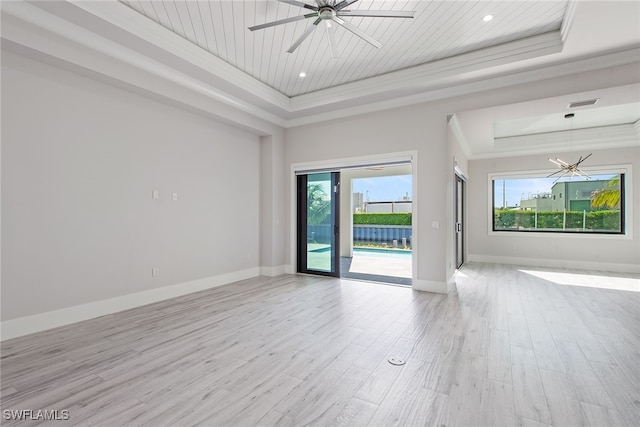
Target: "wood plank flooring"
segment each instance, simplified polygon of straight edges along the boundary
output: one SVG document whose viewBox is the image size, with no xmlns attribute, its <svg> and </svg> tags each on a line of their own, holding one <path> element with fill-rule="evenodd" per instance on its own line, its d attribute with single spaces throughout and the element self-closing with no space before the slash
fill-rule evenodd
<svg viewBox="0 0 640 427">
<path fill-rule="evenodd" d="M 448 295 L 424 293 L 405 288 L 361 282 L 304 276 L 261 277 L 5 342 L 1 346 L 1 405 L 3 410 L 69 410 L 70 419 L 52 425 L 113 426 L 193 426 L 350 426 L 515 426 L 640 426 L 640 292 L 606 289 L 608 281 L 640 280 L 639 276 L 615 274 L 586 275 L 578 271 L 525 268 L 490 264 L 468 264 L 458 273 L 456 289 Z M 584 280 L 588 287 L 554 283 L 553 273 Z M 38 425 L 40 420 L 12 421 L 1 419 L 2 425 Z M 391 355 L 405 359 L 407 364 L 397 367 L 386 362 Z M 606 288 L 592 287 L 601 282 Z"/>
</svg>

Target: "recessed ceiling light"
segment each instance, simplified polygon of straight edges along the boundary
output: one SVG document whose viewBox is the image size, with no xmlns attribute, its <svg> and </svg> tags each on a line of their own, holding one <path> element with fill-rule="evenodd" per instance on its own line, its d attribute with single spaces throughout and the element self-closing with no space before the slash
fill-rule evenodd
<svg viewBox="0 0 640 427">
<path fill-rule="evenodd" d="M 299 75 L 300 78 L 302 78 L 306 77 L 306 73 L 304 72 L 300 72 Z"/>
<path fill-rule="evenodd" d="M 494 16 L 491 14 L 487 14 L 489 15 L 484 16 L 483 20 L 484 22 L 488 22 L 492 20 Z"/>
</svg>

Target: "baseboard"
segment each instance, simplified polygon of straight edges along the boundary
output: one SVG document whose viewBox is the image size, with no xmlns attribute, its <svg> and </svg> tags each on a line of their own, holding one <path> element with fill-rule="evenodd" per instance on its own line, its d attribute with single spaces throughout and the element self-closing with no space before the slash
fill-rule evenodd
<svg viewBox="0 0 640 427">
<path fill-rule="evenodd" d="M 500 264 L 521 265 L 541 267 L 562 268 L 572 268 L 593 271 L 604 271 L 626 273 L 640 273 L 640 265 L 616 263 L 611 263 L 588 261 L 580 261 L 547 259 L 499 256 L 472 254 L 468 254 L 468 262 L 480 262 Z"/>
<path fill-rule="evenodd" d="M 412 279 L 412 288 L 416 290 L 430 292 L 447 294 L 447 283 L 443 282 L 416 279 Z"/>
<path fill-rule="evenodd" d="M 256 267 L 248 269 L 182 283 L 108 299 L 15 319 L 4 321 L 0 324 L 1 331 L 0 340 L 2 341 L 70 324 L 118 312 L 191 293 L 212 288 L 258 276 L 261 269 Z"/>
<path fill-rule="evenodd" d="M 447 287 L 447 293 L 451 292 L 451 290 L 455 287 L 456 283 L 455 279 L 456 277 L 456 273 L 453 273 L 448 279 L 446 283 Z"/>
<path fill-rule="evenodd" d="M 264 276 L 273 277 L 285 274 L 286 272 L 286 268 L 285 264 L 280 266 L 261 266 L 260 269 L 260 275 Z"/>
</svg>

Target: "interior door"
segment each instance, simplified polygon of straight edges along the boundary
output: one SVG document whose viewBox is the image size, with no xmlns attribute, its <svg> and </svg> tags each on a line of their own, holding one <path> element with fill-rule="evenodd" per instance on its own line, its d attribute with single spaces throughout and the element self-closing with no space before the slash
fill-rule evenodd
<svg viewBox="0 0 640 427">
<path fill-rule="evenodd" d="M 455 189 L 455 248 L 456 268 L 460 268 L 464 262 L 464 192 L 465 182 L 462 177 L 456 174 L 455 176 L 456 180 Z"/>
<path fill-rule="evenodd" d="M 297 211 L 297 271 L 301 272 L 339 277 L 339 190 L 339 172 L 323 172 L 310 174 L 298 175 L 297 182 L 297 198 L 298 202 Z"/>
</svg>

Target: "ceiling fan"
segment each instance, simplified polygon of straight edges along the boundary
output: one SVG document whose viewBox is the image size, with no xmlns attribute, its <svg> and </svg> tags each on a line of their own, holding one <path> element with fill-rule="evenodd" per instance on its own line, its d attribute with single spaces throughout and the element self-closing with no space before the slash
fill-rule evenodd
<svg viewBox="0 0 640 427">
<path fill-rule="evenodd" d="M 313 11 L 307 14 L 283 19 L 263 24 L 250 27 L 247 29 L 254 31 L 301 20 L 312 18 L 316 18 L 312 25 L 307 28 L 304 32 L 291 46 L 287 52 L 293 53 L 307 37 L 311 34 L 318 24 L 324 21 L 326 32 L 329 42 L 330 51 L 332 58 L 338 58 L 338 53 L 337 46 L 334 32 L 335 28 L 334 23 L 341 26 L 375 47 L 379 49 L 383 45 L 377 41 L 354 25 L 349 22 L 342 19 L 344 17 L 380 17 L 403 18 L 413 18 L 415 11 L 367 10 L 347 10 L 346 8 L 360 0 L 315 0 L 316 5 L 311 5 L 301 1 L 291 0 L 278 0 L 278 1 Z"/>
</svg>

